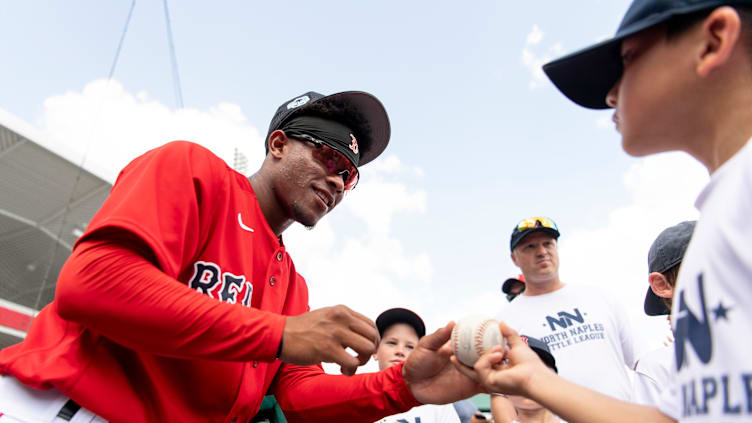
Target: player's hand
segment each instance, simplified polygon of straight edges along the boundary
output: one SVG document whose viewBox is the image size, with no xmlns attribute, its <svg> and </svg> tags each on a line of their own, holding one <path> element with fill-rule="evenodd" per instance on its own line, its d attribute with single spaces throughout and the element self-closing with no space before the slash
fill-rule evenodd
<svg viewBox="0 0 752 423">
<path fill-rule="evenodd" d="M 460 372 L 450 361 L 452 351 L 449 342 L 454 322 L 450 322 L 447 326 L 421 338 L 417 346 L 408 357 L 403 367 L 403 376 L 413 396 L 421 403 L 444 404 L 466 398 L 483 391 L 479 384 Z"/>
<path fill-rule="evenodd" d="M 358 366 L 366 364 L 377 349 L 379 341 L 379 334 L 374 322 L 361 314 L 354 311 L 343 305 L 339 305 L 315 310 L 300 315 L 287 317 L 282 340 L 282 351 L 279 359 L 284 362 L 299 365 L 310 365 L 326 362 L 336 363 L 340 365 L 342 373 L 348 375 L 354 374 Z M 357 356 L 352 355 L 345 350 L 349 347 L 356 352 Z"/>
<path fill-rule="evenodd" d="M 460 372 L 482 385 L 488 393 L 499 393 L 511 395 L 526 395 L 533 377 L 541 372 L 551 372 L 540 359 L 536 353 L 523 341 L 515 331 L 502 322 L 499 326 L 502 334 L 509 343 L 509 349 L 503 352 L 500 345 L 492 349 L 480 357 L 472 369 L 459 362 L 455 356 L 451 357 L 452 362 Z"/>
</svg>

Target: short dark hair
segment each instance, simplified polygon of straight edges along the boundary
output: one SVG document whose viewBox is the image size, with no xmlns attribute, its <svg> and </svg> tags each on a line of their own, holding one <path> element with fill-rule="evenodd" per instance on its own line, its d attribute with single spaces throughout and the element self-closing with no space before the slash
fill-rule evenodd
<svg viewBox="0 0 752 423">
<path fill-rule="evenodd" d="M 674 39 L 681 34 L 710 15 L 715 8 L 711 8 L 689 13 L 675 16 L 671 18 L 665 23 L 666 29 L 666 38 L 670 40 Z M 742 25 L 742 40 L 748 51 L 752 51 L 752 7 L 746 6 L 732 6 L 739 14 Z"/>
</svg>

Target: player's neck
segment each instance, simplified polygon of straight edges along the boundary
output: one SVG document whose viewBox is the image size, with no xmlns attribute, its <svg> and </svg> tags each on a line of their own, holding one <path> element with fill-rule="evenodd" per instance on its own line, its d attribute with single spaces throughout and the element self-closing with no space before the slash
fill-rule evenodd
<svg viewBox="0 0 752 423">
<path fill-rule="evenodd" d="M 270 183 L 266 181 L 266 177 L 262 170 L 248 177 L 259 204 L 261 211 L 274 234 L 279 237 L 293 222 L 284 212 L 274 193 Z"/>
<path fill-rule="evenodd" d="M 542 282 L 526 282 L 526 287 L 525 292 L 521 295 L 527 296 L 531 296 L 542 295 L 550 293 L 558 290 L 564 287 L 564 283 L 557 277 L 550 280 Z"/>
</svg>

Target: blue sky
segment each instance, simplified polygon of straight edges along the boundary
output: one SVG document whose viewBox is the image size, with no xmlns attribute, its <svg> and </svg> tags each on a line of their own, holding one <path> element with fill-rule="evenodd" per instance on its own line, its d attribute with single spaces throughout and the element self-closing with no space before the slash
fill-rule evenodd
<svg viewBox="0 0 752 423">
<path fill-rule="evenodd" d="M 381 159 L 361 169 L 362 179 L 356 190 L 312 231 L 294 227 L 284 235 L 298 268 L 308 281 L 313 307 L 343 303 L 371 317 L 392 306 L 410 307 L 422 314 L 431 329 L 470 313 L 496 314 L 501 305 L 500 282 L 518 272 L 509 259 L 508 237 L 515 223 L 526 216 L 548 215 L 560 224 L 561 278 L 567 283 L 600 285 L 617 294 L 633 317 L 639 343 L 647 348 L 659 345 L 668 326 L 662 321 L 642 317 L 642 301 L 647 284 L 646 249 L 662 228 L 696 216 L 692 201 L 708 178 L 703 169 L 684 154 L 667 154 L 644 159 L 626 156 L 607 111 L 588 111 L 569 102 L 541 75 L 539 64 L 613 34 L 628 4 L 627 0 L 560 2 L 357 2 L 335 1 L 309 2 L 171 1 L 169 6 L 185 109 L 177 109 L 162 1 L 137 1 L 112 82 L 106 81 L 132 1 L 80 1 L 72 2 L 40 1 L 0 3 L 0 55 L 7 65 L 0 67 L 0 121 L 111 181 L 124 164 L 147 149 L 176 138 L 199 142 L 230 161 L 235 147 L 248 156 L 251 172 L 261 163 L 265 130 L 274 111 L 283 101 L 310 90 L 327 93 L 349 90 L 370 91 L 385 104 L 392 123 L 392 141 Z"/>
</svg>

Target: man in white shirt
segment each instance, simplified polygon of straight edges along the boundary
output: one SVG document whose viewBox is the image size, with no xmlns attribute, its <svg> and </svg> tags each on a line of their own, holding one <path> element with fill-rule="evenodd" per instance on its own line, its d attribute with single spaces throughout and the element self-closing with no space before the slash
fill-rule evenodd
<svg viewBox="0 0 752 423">
<path fill-rule="evenodd" d="M 531 217 L 521 221 L 514 227 L 510 241 L 511 259 L 520 268 L 525 280 L 526 290 L 501 310 L 497 320 L 505 322 L 517 331 L 541 340 L 546 343 L 560 364 L 559 373 L 562 377 L 610 396 L 627 401 L 631 399 L 632 387 L 628 373 L 634 366 L 634 357 L 632 336 L 625 312 L 618 302 L 599 288 L 565 284 L 559 279 L 558 239 L 560 235 L 558 227 L 552 219 L 545 217 Z M 506 400 L 499 396 L 492 396 L 492 410 Z"/>
</svg>

